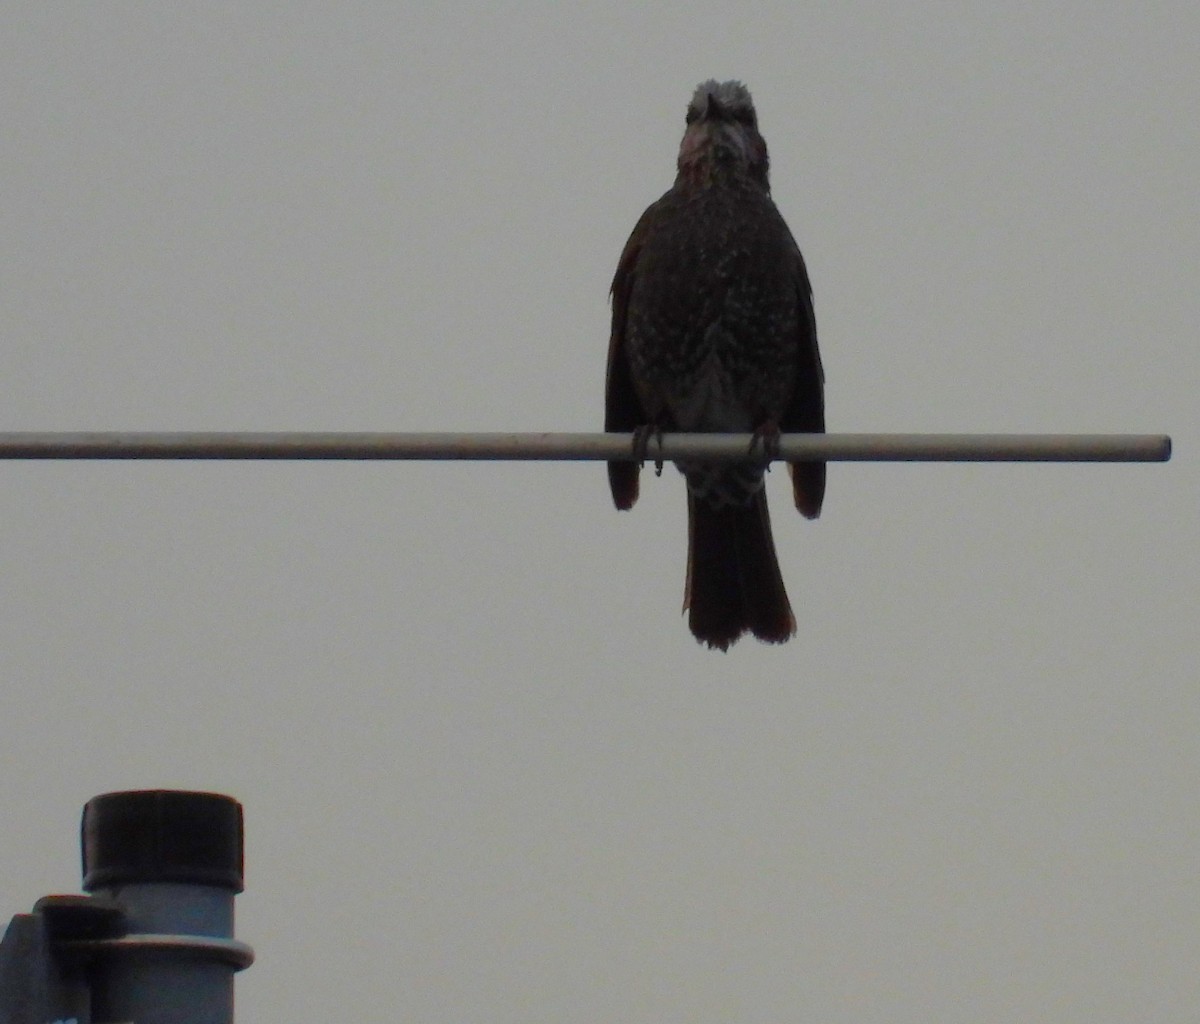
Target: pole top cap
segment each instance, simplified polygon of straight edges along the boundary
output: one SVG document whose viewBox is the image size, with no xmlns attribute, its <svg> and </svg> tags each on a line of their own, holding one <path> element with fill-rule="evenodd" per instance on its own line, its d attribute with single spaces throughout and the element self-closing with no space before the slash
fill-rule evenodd
<svg viewBox="0 0 1200 1024">
<path fill-rule="evenodd" d="M 112 792 L 91 798 L 84 808 L 81 826 L 83 888 L 87 891 L 127 884 L 166 882 L 216 886 L 239 892 L 243 890 L 243 825 L 241 804 L 230 797 L 214 793 L 160 790 Z"/>
</svg>

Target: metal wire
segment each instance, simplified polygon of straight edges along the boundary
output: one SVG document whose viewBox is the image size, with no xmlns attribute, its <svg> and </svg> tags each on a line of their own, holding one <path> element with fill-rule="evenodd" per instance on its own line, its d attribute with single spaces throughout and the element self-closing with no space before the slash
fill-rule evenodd
<svg viewBox="0 0 1200 1024">
<path fill-rule="evenodd" d="M 206 460 L 636 460 L 631 434 L 591 433 L 319 433 L 145 432 L 141 433 L 19 432 L 0 434 L 0 459 L 110 460 L 115 459 Z M 1073 434 L 782 434 L 776 457 L 788 461 L 819 459 L 829 461 L 1103 462 L 1166 462 L 1171 456 L 1171 438 L 1165 435 Z M 751 458 L 751 434 L 675 434 L 651 437 L 644 452 L 646 461 L 688 459 L 735 461 Z M 760 445 L 753 457 L 762 462 Z"/>
</svg>

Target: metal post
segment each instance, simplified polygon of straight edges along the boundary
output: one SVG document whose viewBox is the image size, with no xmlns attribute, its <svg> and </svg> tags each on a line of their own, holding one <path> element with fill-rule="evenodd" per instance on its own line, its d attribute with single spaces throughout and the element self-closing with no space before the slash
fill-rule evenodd
<svg viewBox="0 0 1200 1024">
<path fill-rule="evenodd" d="M 233 974 L 253 962 L 253 950 L 233 938 L 233 897 L 242 890 L 242 821 L 240 805 L 231 798 L 207 793 L 135 790 L 96 797 L 85 808 L 82 825 L 84 887 L 94 895 L 50 895 L 38 900 L 31 913 L 14 916 L 0 941 L 0 1024 L 126 1024 L 230 1024 L 233 1020 Z"/>
<path fill-rule="evenodd" d="M 243 841 L 241 807 L 234 799 L 216 794 L 166 791 L 137 791 L 106 794 L 90 800 L 82 820 L 83 884 L 86 891 L 121 904 L 126 932 L 118 937 L 68 943 L 74 952 L 87 954 L 92 962 L 92 1021 L 98 1024 L 135 1021 L 139 1024 L 233 1024 L 233 975 L 253 961 L 253 950 L 233 938 L 234 896 L 243 889 Z"/>
</svg>

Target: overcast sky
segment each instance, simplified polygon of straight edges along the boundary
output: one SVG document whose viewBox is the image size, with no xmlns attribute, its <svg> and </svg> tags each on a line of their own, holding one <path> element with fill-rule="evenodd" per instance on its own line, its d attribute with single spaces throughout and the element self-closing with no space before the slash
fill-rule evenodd
<svg viewBox="0 0 1200 1024">
<path fill-rule="evenodd" d="M 90 4 L 11 1 L 0 7 L 0 430 L 599 430 L 610 278 L 635 218 L 671 184 L 686 103 L 700 79 L 740 77 L 751 87 L 771 152 L 774 195 L 806 254 L 814 287 L 831 431 L 1171 432 L 1177 455 L 1167 466 L 833 465 L 822 519 L 810 524 L 790 510 L 783 473 L 770 478 L 776 541 L 800 630 L 778 649 L 745 640 L 724 656 L 698 647 L 680 614 L 686 536 L 683 480 L 649 477 L 635 511 L 613 511 L 602 466 L 583 464 L 0 463 L 0 630 L 3 916 L 78 884 L 77 816 L 91 795 L 131 787 L 216 789 L 245 803 L 248 877 L 237 928 L 259 959 L 238 981 L 239 1019 L 465 1022 L 1189 1022 L 1198 1003 L 1200 468 L 1197 464 L 1200 6 L 1188 3 L 726 4 Z"/>
</svg>

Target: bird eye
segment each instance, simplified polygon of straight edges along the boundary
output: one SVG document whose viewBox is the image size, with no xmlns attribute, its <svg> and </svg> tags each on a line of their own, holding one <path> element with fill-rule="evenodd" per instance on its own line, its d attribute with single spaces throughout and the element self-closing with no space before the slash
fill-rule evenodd
<svg viewBox="0 0 1200 1024">
<path fill-rule="evenodd" d="M 756 117 L 753 110 L 745 109 L 739 109 L 733 113 L 734 120 L 750 128 L 756 128 Z"/>
</svg>

